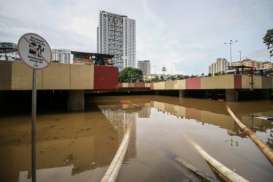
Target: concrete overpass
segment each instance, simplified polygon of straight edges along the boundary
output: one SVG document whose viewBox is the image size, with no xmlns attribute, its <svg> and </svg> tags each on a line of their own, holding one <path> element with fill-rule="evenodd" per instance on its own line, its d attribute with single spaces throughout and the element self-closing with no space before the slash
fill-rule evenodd
<svg viewBox="0 0 273 182">
<path fill-rule="evenodd" d="M 112 66 L 105 66 L 89 64 L 59 64 L 53 63 L 43 70 L 37 71 L 37 90 L 63 90 L 69 92 L 68 103 L 69 109 L 74 110 L 80 110 L 84 108 L 84 91 L 115 91 L 134 90 L 138 91 L 142 89 L 160 92 L 178 91 L 180 97 L 197 91 L 207 94 L 213 93 L 215 91 L 222 91 L 225 95 L 226 100 L 238 100 L 239 94 L 241 92 L 251 92 L 255 91 L 260 92 L 266 97 L 270 97 L 273 86 L 273 78 L 254 75 L 222 75 L 210 77 L 199 77 L 180 80 L 166 81 L 150 83 L 118 83 L 118 69 Z M 21 62 L 17 62 L 0 62 L 0 91 L 27 91 L 32 89 L 32 70 Z"/>
<path fill-rule="evenodd" d="M 118 69 L 114 67 L 110 66 L 104 66 L 89 64 L 56 64 L 52 63 L 45 69 L 37 71 L 37 90 L 61 90 L 68 91 L 69 95 L 68 100 L 68 105 L 69 109 L 74 110 L 81 110 L 84 106 L 84 91 L 89 90 L 103 90 L 116 89 L 118 82 Z M 27 91 L 32 89 L 32 70 L 21 62 L 19 61 L 17 62 L 0 62 L 0 91 Z"/>
</svg>

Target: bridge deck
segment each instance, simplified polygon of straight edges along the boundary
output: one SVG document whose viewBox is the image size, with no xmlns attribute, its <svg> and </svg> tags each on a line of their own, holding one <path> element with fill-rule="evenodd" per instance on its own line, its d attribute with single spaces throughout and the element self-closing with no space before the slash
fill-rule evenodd
<svg viewBox="0 0 273 182">
<path fill-rule="evenodd" d="M 213 90 L 222 89 L 226 90 L 251 89 L 273 89 L 273 77 L 266 77 L 255 75 L 256 76 L 244 75 L 222 75 L 210 77 L 199 77 L 180 80 L 166 81 L 151 83 L 118 83 L 118 71 L 115 67 L 91 65 L 67 64 L 51 64 L 45 69 L 37 72 L 37 86 L 39 90 L 113 90 L 122 88 L 123 89 L 139 89 L 162 90 Z M 31 90 L 32 81 L 31 80 L 32 74 L 31 69 L 20 62 L 0 62 L 0 90 Z"/>
</svg>

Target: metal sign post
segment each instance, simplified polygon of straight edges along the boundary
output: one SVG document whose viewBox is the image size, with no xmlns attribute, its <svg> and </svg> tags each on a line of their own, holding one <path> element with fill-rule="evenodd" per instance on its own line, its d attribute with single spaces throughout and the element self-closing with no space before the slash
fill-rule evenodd
<svg viewBox="0 0 273 182">
<path fill-rule="evenodd" d="M 32 162 L 32 172 L 31 170 L 32 178 L 32 182 L 36 182 L 37 177 L 36 176 L 36 128 L 37 106 L 37 99 L 36 78 L 36 70 L 38 69 L 42 69 L 48 66 L 48 65 L 51 60 L 52 56 L 50 47 L 46 40 L 40 36 L 36 34 L 31 33 L 27 33 L 22 36 L 19 40 L 18 45 L 18 52 L 20 57 L 25 64 L 32 68 L 32 129 L 31 133 L 32 145 L 31 156 Z"/>
<path fill-rule="evenodd" d="M 32 133 L 31 137 L 32 145 L 32 179 L 33 182 L 36 182 L 36 127 L 37 109 L 37 98 L 36 81 L 36 71 L 33 67 L 32 71 L 33 75 L 32 73 L 32 128 L 31 133 Z"/>
</svg>

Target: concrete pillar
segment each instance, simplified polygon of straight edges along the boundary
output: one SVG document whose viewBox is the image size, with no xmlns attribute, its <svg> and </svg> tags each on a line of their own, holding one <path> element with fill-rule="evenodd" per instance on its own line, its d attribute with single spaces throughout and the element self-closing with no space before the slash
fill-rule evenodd
<svg viewBox="0 0 273 182">
<path fill-rule="evenodd" d="M 84 95 L 84 91 L 80 90 L 72 90 L 74 91 L 69 91 L 68 96 L 68 100 L 67 104 L 69 112 L 70 111 L 84 111 L 85 101 Z"/>
<path fill-rule="evenodd" d="M 272 94 L 272 90 L 270 89 L 266 89 L 268 90 L 264 90 L 262 91 L 263 99 L 267 99 L 267 100 L 271 99 Z"/>
<path fill-rule="evenodd" d="M 211 93 L 207 90 L 204 91 L 204 96 L 205 98 L 209 98 L 211 94 L 209 94 Z"/>
<path fill-rule="evenodd" d="M 179 98 L 181 98 L 185 96 L 185 92 L 183 90 L 179 90 L 178 92 L 179 94 Z"/>
<path fill-rule="evenodd" d="M 238 101 L 239 97 L 239 92 L 236 90 L 225 90 L 225 100 L 228 101 Z"/>
</svg>

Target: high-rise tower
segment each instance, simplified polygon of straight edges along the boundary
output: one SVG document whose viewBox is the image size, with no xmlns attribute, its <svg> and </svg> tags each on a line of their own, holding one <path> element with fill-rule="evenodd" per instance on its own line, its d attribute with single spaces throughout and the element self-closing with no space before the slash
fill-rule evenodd
<svg viewBox="0 0 273 182">
<path fill-rule="evenodd" d="M 112 13 L 104 11 L 100 11 L 99 20 L 99 25 L 97 28 L 97 49 L 98 53 L 106 54 L 110 54 L 114 55 L 113 60 L 114 65 L 118 67 L 120 70 L 126 67 L 135 67 L 136 51 L 136 43 L 135 36 L 136 38 L 135 29 L 135 20 L 131 19 L 126 16 Z"/>
</svg>

